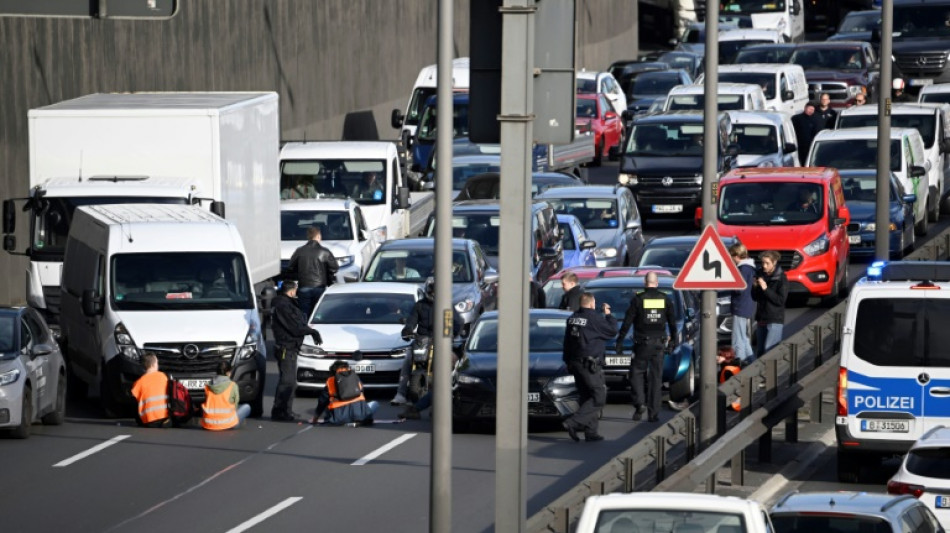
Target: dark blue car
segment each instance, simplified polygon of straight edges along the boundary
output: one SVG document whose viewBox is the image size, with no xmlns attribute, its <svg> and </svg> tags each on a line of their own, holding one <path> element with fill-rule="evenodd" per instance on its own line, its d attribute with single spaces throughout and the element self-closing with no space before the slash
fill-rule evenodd
<svg viewBox="0 0 950 533">
<path fill-rule="evenodd" d="M 437 119 L 437 96 L 432 96 L 427 99 L 417 131 L 412 143 L 412 159 L 416 171 L 422 171 L 430 159 L 430 155 L 436 139 Z M 469 122 L 468 118 L 469 100 L 469 93 L 454 93 L 453 98 L 453 138 L 467 138 L 469 134 Z"/>
<path fill-rule="evenodd" d="M 840 172 L 842 180 L 844 196 L 851 215 L 851 220 L 847 228 L 850 245 L 850 255 L 856 257 L 873 257 L 875 252 L 877 183 L 876 170 L 845 170 Z M 889 210 L 890 214 L 889 227 L 890 242 L 889 247 L 892 257 L 900 258 L 913 249 L 915 244 L 913 203 L 916 202 L 916 195 L 906 193 L 900 182 L 892 172 L 891 179 Z"/>
</svg>

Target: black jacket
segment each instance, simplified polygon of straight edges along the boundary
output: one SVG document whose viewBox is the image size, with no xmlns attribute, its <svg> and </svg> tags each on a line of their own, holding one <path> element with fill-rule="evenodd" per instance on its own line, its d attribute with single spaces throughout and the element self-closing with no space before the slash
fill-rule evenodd
<svg viewBox="0 0 950 533">
<path fill-rule="evenodd" d="M 559 305 L 559 309 L 575 312 L 580 309 L 580 298 L 583 291 L 579 285 L 575 285 L 572 289 L 563 294 Z"/>
<path fill-rule="evenodd" d="M 403 337 L 408 337 L 414 333 L 421 337 L 432 337 L 433 333 L 435 314 L 434 301 L 424 298 L 416 302 L 411 312 L 401 333 Z M 453 308 L 453 337 L 457 337 L 461 333 L 463 322 L 457 312 Z"/>
<path fill-rule="evenodd" d="M 784 324 L 785 306 L 788 293 L 788 282 L 787 277 L 781 267 L 776 265 L 775 269 L 771 275 L 765 276 L 766 284 L 766 289 L 761 289 L 755 280 L 752 290 L 752 296 L 757 304 L 755 316 L 756 322 Z M 762 275 L 761 271 L 757 272 L 756 276 Z"/>
<path fill-rule="evenodd" d="M 823 112 L 820 108 L 816 108 L 814 116 L 820 118 L 819 124 L 823 126 L 819 129 L 834 129 L 838 112 L 830 107 Z"/>
<path fill-rule="evenodd" d="M 529 283 L 529 308 L 546 308 L 546 301 L 545 294 L 540 284 L 532 279 Z"/>
<path fill-rule="evenodd" d="M 817 114 L 809 116 L 804 111 L 792 117 L 793 126 L 796 134 L 798 153 L 804 155 L 802 163 L 805 164 L 804 157 L 807 157 L 810 147 L 814 138 L 820 130 L 819 123 L 823 121 L 817 117 Z"/>
<path fill-rule="evenodd" d="M 567 320 L 567 326 L 565 332 L 563 357 L 564 363 L 589 358 L 594 358 L 602 364 L 605 352 L 605 342 L 615 337 L 617 332 L 615 322 L 601 312 L 586 308 L 581 308 L 570 316 Z"/>
<path fill-rule="evenodd" d="M 631 326 L 634 326 L 634 333 L 635 339 L 642 340 L 648 338 L 661 338 L 667 336 L 667 327 L 672 338 L 676 338 L 677 328 L 675 310 L 675 304 L 671 297 L 655 287 L 651 287 L 634 295 L 628 308 L 619 332 L 618 343 L 624 339 Z M 651 312 L 646 310 L 643 302 L 650 299 L 664 299 L 664 311 Z"/>
<path fill-rule="evenodd" d="M 307 324 L 307 319 L 295 300 L 282 293 L 275 296 L 272 301 L 273 311 L 273 320 L 272 327 L 277 347 L 298 350 L 302 344 L 305 336 L 310 335 L 315 335 L 319 338 L 318 332 Z"/>
<path fill-rule="evenodd" d="M 325 287 L 333 284 L 339 268 L 338 262 L 331 252 L 317 241 L 311 240 L 293 252 L 291 257 L 286 274 L 291 279 L 296 279 L 301 288 L 318 287 Z"/>
</svg>

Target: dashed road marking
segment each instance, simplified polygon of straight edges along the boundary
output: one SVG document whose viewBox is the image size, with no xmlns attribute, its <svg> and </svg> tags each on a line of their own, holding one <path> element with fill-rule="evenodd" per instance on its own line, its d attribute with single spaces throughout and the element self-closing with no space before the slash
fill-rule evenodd
<svg viewBox="0 0 950 533">
<path fill-rule="evenodd" d="M 417 435 L 414 433 L 408 433 L 410 434 L 405 434 L 352 463 L 351 466 L 361 466 L 366 464 Z"/>
<path fill-rule="evenodd" d="M 82 452 L 53 465 L 54 468 L 59 467 L 65 467 L 83 459 L 131 437 L 131 435 L 119 435 Z"/>
<path fill-rule="evenodd" d="M 234 528 L 230 529 L 227 533 L 241 533 L 251 528 L 283 510 L 293 505 L 302 499 L 302 497 L 289 497 L 280 503 L 242 523 Z"/>
</svg>

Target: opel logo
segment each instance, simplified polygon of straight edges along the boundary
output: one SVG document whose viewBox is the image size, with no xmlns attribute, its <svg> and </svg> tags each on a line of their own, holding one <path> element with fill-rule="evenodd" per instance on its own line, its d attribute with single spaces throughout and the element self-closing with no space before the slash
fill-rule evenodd
<svg viewBox="0 0 950 533">
<path fill-rule="evenodd" d="M 194 359 L 198 356 L 199 352 L 199 348 L 194 344 L 188 344 L 184 345 L 182 350 L 185 358 L 190 359 Z"/>
<path fill-rule="evenodd" d="M 929 374 L 925 373 L 922 373 L 918 375 L 918 380 L 920 384 L 924 385 L 930 382 L 930 378 Z"/>
<path fill-rule="evenodd" d="M 665 176 L 667 177 L 663 177 L 661 181 L 662 185 L 668 187 L 672 185 L 673 183 L 673 178 L 670 176 Z"/>
</svg>

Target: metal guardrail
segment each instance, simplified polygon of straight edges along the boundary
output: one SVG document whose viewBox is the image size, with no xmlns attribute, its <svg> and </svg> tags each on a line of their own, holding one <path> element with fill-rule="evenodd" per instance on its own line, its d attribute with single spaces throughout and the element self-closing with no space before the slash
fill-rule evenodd
<svg viewBox="0 0 950 533">
<path fill-rule="evenodd" d="M 786 440 L 796 442 L 798 431 L 797 411 L 811 401 L 811 420 L 820 421 L 822 391 L 834 384 L 837 374 L 842 320 L 847 302 L 842 302 L 788 338 L 719 387 L 717 438 L 700 452 L 698 413 L 698 404 L 682 411 L 656 430 L 599 469 L 578 485 L 532 516 L 527 522 L 527 531 L 534 533 L 544 532 L 567 533 L 579 517 L 587 496 L 618 492 L 651 491 L 691 491 L 704 482 L 708 491 L 715 491 L 715 473 L 730 460 L 733 484 L 743 482 L 745 449 L 758 440 L 760 460 L 768 461 L 771 454 L 772 428 L 784 421 Z M 950 228 L 908 256 L 906 260 L 940 260 L 950 258 Z M 734 411 L 731 404 L 739 400 L 739 411 Z"/>
</svg>

